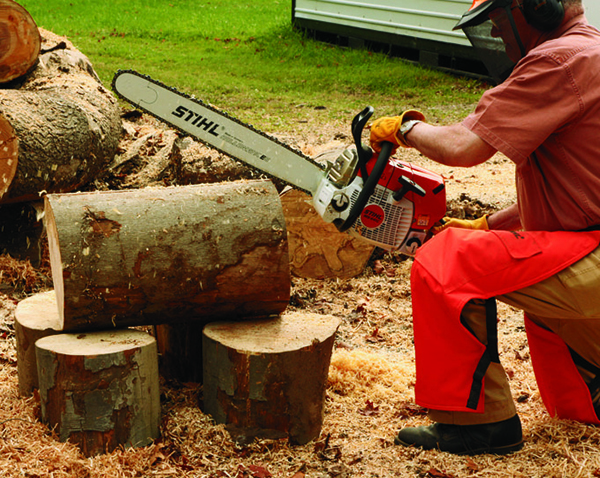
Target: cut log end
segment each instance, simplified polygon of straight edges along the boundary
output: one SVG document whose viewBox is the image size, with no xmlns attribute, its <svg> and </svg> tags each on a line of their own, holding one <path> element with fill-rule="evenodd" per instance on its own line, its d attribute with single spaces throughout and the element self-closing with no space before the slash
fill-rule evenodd
<svg viewBox="0 0 600 478">
<path fill-rule="evenodd" d="M 0 42 L 3 46 L 0 50 L 0 83 L 7 83 L 27 73 L 37 62 L 41 47 L 41 37 L 36 23 L 25 9 L 12 0 L 0 0 Z"/>
<path fill-rule="evenodd" d="M 6 193 L 15 175 L 18 161 L 19 141 L 11 124 L 4 116 L 0 115 L 0 199 Z"/>
<path fill-rule="evenodd" d="M 287 225 L 291 272 L 298 277 L 319 279 L 332 278 L 348 279 L 354 277 L 363 272 L 365 266 L 375 248 L 363 240 L 344 233 L 339 232 L 333 224 L 325 222 L 318 214 L 312 205 L 309 196 L 301 191 L 291 190 L 282 194 L 281 199 Z"/>
<path fill-rule="evenodd" d="M 62 270 L 62 262 L 57 227 L 53 211 L 48 202 L 47 196 L 44 200 L 44 221 L 47 233 L 51 268 L 54 289 L 58 312 L 58 319 L 59 325 L 58 330 L 64 330 L 64 286 Z"/>
</svg>

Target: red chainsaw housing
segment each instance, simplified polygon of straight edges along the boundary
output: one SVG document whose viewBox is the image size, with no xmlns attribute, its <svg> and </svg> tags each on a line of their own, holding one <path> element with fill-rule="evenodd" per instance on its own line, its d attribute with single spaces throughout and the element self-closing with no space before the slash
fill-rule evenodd
<svg viewBox="0 0 600 478">
<path fill-rule="evenodd" d="M 361 213 L 360 218 L 361 225 L 365 228 L 371 230 L 375 229 L 392 219 L 389 209 L 383 202 L 383 197 L 389 197 L 389 193 L 396 192 L 402 188 L 402 183 L 400 179 L 403 176 L 417 185 L 426 193 L 422 196 L 412 190 L 405 193 L 404 198 L 413 204 L 413 212 L 410 224 L 410 231 L 406 234 L 427 233 L 439 221 L 446 215 L 446 197 L 444 180 L 442 176 L 427 169 L 398 159 L 390 158 L 378 182 L 378 188 L 382 187 L 390 192 L 385 195 L 377 195 L 381 198 L 379 204 L 375 198 L 367 204 Z M 371 173 L 377 159 L 376 153 L 366 164 L 367 173 Z M 388 213 L 383 213 L 387 207 Z M 360 170 L 358 175 L 362 177 Z"/>
</svg>

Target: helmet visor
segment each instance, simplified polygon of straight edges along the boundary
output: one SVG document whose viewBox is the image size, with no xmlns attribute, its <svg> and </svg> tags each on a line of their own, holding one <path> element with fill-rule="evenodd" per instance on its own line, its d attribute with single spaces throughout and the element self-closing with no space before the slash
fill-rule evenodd
<svg viewBox="0 0 600 478">
<path fill-rule="evenodd" d="M 475 49 L 480 59 L 486 67 L 490 75 L 496 84 L 502 83 L 511 73 L 516 63 L 508 55 L 504 41 L 494 33 L 492 36 L 492 31 L 496 31 L 497 27 L 493 25 L 491 20 L 488 17 L 485 21 L 479 24 L 466 27 L 464 29 L 465 34 Z"/>
</svg>

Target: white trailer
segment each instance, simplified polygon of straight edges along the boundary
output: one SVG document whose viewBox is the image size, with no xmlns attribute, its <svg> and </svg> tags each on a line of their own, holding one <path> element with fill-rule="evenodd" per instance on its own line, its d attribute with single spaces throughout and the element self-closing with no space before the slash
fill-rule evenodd
<svg viewBox="0 0 600 478">
<path fill-rule="evenodd" d="M 596 0 L 584 0 L 584 4 L 586 12 L 586 16 L 591 24 L 600 29 L 600 1 Z"/>
<path fill-rule="evenodd" d="M 292 16 L 294 24 L 310 32 L 318 39 L 352 47 L 364 47 L 393 54 L 434 67 L 477 74 L 485 76 L 487 72 L 470 43 L 462 31 L 452 31 L 453 27 L 472 4 L 472 0 L 292 0 Z M 584 0 L 588 18 L 592 24 L 600 28 L 600 0 Z"/>
</svg>

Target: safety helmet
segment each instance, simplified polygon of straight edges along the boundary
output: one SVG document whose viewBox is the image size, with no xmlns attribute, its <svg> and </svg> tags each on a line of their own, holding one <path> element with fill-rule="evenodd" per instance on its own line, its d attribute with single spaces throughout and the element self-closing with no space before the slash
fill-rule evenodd
<svg viewBox="0 0 600 478">
<path fill-rule="evenodd" d="M 512 0 L 474 0 L 472 5 L 452 30 L 463 29 L 472 26 L 476 26 L 488 20 L 489 13 L 498 8 L 504 8 L 508 7 L 512 4 Z"/>
<path fill-rule="evenodd" d="M 517 60 L 509 58 L 505 49 L 505 44 L 500 38 L 491 36 L 492 26 L 489 13 L 499 9 L 505 12 L 506 17 L 510 24 L 507 35 L 513 33 L 514 43 L 518 44 L 522 58 L 525 54 L 525 49 L 522 42 L 511 11 L 513 0 L 474 0 L 472 5 L 453 29 L 462 29 L 465 34 L 475 49 L 482 62 L 486 67 L 489 74 L 496 84 L 503 82 L 510 74 L 515 66 Z"/>
<path fill-rule="evenodd" d="M 522 0 L 519 5 L 527 22 L 534 27 L 542 31 L 551 31 L 558 27 L 564 19 L 565 11 L 563 0 Z M 513 0 L 474 0 L 472 5 L 469 9 L 462 17 L 453 30 L 479 25 L 484 22 L 487 18 L 490 12 L 499 8 L 507 8 L 511 6 Z"/>
</svg>

